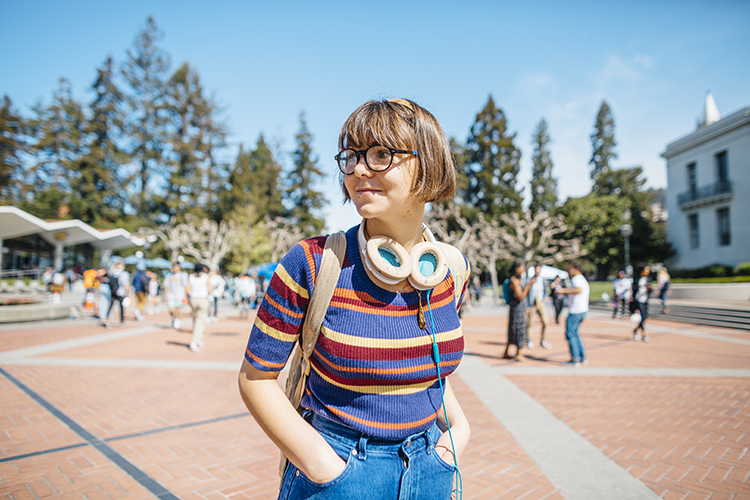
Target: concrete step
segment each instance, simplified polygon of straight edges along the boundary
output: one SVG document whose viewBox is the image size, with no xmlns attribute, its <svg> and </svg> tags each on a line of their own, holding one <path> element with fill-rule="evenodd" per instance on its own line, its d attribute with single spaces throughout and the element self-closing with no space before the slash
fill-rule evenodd
<svg viewBox="0 0 750 500">
<path fill-rule="evenodd" d="M 750 311 L 731 307 L 711 306 L 697 306 L 673 305 L 669 307 L 669 313 L 665 314 L 661 312 L 661 303 L 657 301 L 650 301 L 649 306 L 649 317 L 656 319 L 729 328 L 750 330 Z M 590 303 L 591 309 L 611 311 L 611 304 L 607 302 Z"/>
</svg>

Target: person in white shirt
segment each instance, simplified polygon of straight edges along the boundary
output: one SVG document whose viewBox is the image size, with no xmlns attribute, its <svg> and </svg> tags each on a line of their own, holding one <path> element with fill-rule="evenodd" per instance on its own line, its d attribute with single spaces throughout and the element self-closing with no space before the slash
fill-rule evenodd
<svg viewBox="0 0 750 500">
<path fill-rule="evenodd" d="M 582 267 L 579 261 L 573 261 L 568 266 L 567 270 L 571 278 L 572 288 L 562 289 L 557 292 L 568 296 L 569 304 L 569 312 L 566 322 L 566 338 L 568 342 L 572 359 L 562 364 L 579 367 L 583 364 L 588 364 L 588 360 L 586 356 L 584 345 L 580 336 L 579 328 L 589 309 L 589 302 L 590 290 L 588 282 L 582 274 Z"/>
<path fill-rule="evenodd" d="M 640 315 L 640 322 L 633 332 L 633 337 L 636 341 L 642 338 L 644 342 L 648 343 L 650 339 L 645 330 L 645 322 L 648 317 L 648 301 L 652 288 L 649 266 L 645 266 L 638 272 L 638 276 L 633 284 L 633 299 Z M 642 336 L 637 332 L 641 330 Z"/>
<path fill-rule="evenodd" d="M 214 269 L 212 269 L 209 274 L 209 281 L 212 289 L 211 294 L 211 300 L 212 304 L 208 304 L 213 306 L 211 312 L 211 306 L 209 310 L 209 315 L 214 323 L 218 322 L 218 302 L 224 295 L 226 283 L 222 276 Z"/>
<path fill-rule="evenodd" d="M 178 330 L 180 326 L 180 316 L 181 308 L 186 297 L 187 276 L 181 269 L 179 263 L 173 265 L 172 273 L 167 276 L 164 282 L 165 292 L 165 296 L 172 320 L 172 328 Z"/>
<path fill-rule="evenodd" d="M 618 276 L 614 283 L 613 314 L 612 318 L 615 319 L 620 311 L 621 318 L 624 318 L 626 314 L 626 309 L 629 299 L 630 288 L 632 284 L 631 280 L 626 275 L 625 271 L 619 271 Z"/>
<path fill-rule="evenodd" d="M 209 304 L 209 298 L 212 290 L 206 266 L 198 262 L 195 267 L 194 273 L 189 276 L 188 283 L 187 292 L 193 312 L 193 326 L 192 339 L 189 347 L 191 351 L 196 352 L 200 351 L 204 345 L 204 337 Z"/>
<path fill-rule="evenodd" d="M 542 323 L 540 335 L 540 345 L 544 348 L 549 350 L 552 346 L 546 339 L 546 330 L 548 325 L 547 302 L 548 293 L 543 279 L 539 278 L 533 283 L 527 298 L 527 346 L 530 350 L 534 348 L 534 344 L 531 338 L 530 332 L 534 315 L 538 315 Z M 536 266 L 541 268 L 541 264 Z"/>
</svg>

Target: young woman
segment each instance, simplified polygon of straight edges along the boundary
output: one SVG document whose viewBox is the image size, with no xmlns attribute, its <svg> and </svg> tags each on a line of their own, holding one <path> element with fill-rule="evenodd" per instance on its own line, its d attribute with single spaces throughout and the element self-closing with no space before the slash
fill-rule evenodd
<svg viewBox="0 0 750 500">
<path fill-rule="evenodd" d="M 410 100 L 369 101 L 358 108 L 342 126 L 336 159 L 341 171 L 344 199 L 353 203 L 364 221 L 346 232 L 347 252 L 313 355 L 300 415 L 289 402 L 275 380 L 299 338 L 310 295 L 314 289 L 326 237 L 317 237 L 299 243 L 281 261 L 269 285 L 251 332 L 239 381 L 242 399 L 263 429 L 290 460 L 282 479 L 279 498 L 358 498 L 366 488 L 368 499 L 450 499 L 453 487 L 455 464 L 469 442 L 470 427 L 446 377 L 455 370 L 463 354 L 463 338 L 457 312 L 464 289 L 455 290 L 453 277 L 445 268 L 436 285 L 428 286 L 403 277 L 385 282 L 368 250 L 368 242 L 387 241 L 391 248 L 409 252 L 424 240 L 423 217 L 426 203 L 447 199 L 455 193 L 456 171 L 445 135 L 433 115 Z M 438 345 L 440 378 L 433 355 L 433 337 Z"/>
<path fill-rule="evenodd" d="M 535 272 L 535 276 L 529 280 L 525 287 L 522 284 L 521 280 L 526 270 L 525 265 L 522 261 L 516 259 L 511 266 L 510 271 L 510 291 L 508 332 L 508 338 L 503 358 L 518 361 L 522 361 L 526 358 L 521 354 L 521 350 L 527 343 L 527 331 L 526 324 L 527 318 L 526 301 L 524 300 L 527 296 L 531 287 L 535 282 L 541 270 L 541 266 L 536 266 Z M 511 345 L 515 345 L 515 356 L 510 355 L 509 350 Z"/>
<path fill-rule="evenodd" d="M 633 296 L 632 300 L 634 300 L 641 317 L 640 322 L 633 332 L 634 340 L 642 340 L 647 343 L 651 340 L 645 330 L 645 322 L 648 317 L 648 301 L 652 289 L 649 266 L 645 266 L 639 271 L 637 280 L 634 280 L 633 291 Z M 643 336 L 637 332 L 640 330 Z"/>
</svg>

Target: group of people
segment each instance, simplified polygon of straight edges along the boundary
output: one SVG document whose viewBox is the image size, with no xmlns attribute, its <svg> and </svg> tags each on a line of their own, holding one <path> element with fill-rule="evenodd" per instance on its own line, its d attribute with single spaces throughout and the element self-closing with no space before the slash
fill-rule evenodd
<svg viewBox="0 0 750 500">
<path fill-rule="evenodd" d="M 577 366 L 588 363 L 584 345 L 580 335 L 580 326 L 589 308 L 590 287 L 582 272 L 582 265 L 576 261 L 569 263 L 567 271 L 571 281 L 571 288 L 562 287 L 562 280 L 559 276 L 554 279 L 548 290 L 540 276 L 542 266 L 536 265 L 533 278 L 523 282 L 526 271 L 525 262 L 518 260 L 511 265 L 507 300 L 509 308 L 508 319 L 508 338 L 503 358 L 522 362 L 525 358 L 521 351 L 525 348 L 534 349 L 534 344 L 529 335 L 529 331 L 533 317 L 538 316 L 541 322 L 540 345 L 546 349 L 550 349 L 551 345 L 546 338 L 548 322 L 546 298 L 551 295 L 555 309 L 555 318 L 558 323 L 564 300 L 566 296 L 569 312 L 566 320 L 565 331 L 571 358 L 563 364 Z M 516 351 L 511 356 L 511 347 Z"/>
<path fill-rule="evenodd" d="M 624 271 L 620 271 L 614 282 L 614 293 L 612 301 L 613 319 L 619 317 L 624 318 L 629 317 L 638 323 L 633 332 L 633 340 L 642 340 L 647 343 L 651 340 L 646 332 L 645 322 L 649 315 L 649 300 L 654 289 L 650 266 L 646 265 L 637 270 L 635 280 L 628 277 Z M 657 283 L 658 297 L 661 301 L 662 307 L 662 313 L 667 314 L 669 310 L 667 300 L 671 279 L 667 268 L 662 266 L 657 273 Z"/>
</svg>

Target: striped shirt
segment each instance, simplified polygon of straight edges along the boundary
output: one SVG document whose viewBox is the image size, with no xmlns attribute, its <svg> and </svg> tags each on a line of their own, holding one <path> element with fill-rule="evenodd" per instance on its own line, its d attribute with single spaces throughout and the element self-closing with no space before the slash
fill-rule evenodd
<svg viewBox="0 0 750 500">
<path fill-rule="evenodd" d="M 464 343 L 455 301 L 453 279 L 450 274 L 427 296 L 426 292 L 395 293 L 384 290 L 371 281 L 364 268 L 359 251 L 356 226 L 347 232 L 347 254 L 311 360 L 311 370 L 301 405 L 370 436 L 386 439 L 401 439 L 428 429 L 435 421 L 442 404 L 432 346 L 433 323 L 440 354 L 440 370 L 442 379 L 456 369 L 463 354 Z M 327 236 L 300 241 L 281 261 L 271 281 L 251 331 L 245 357 L 255 368 L 265 371 L 281 371 L 300 336 L 307 306 L 313 290 Z M 426 330 L 419 328 L 418 315 L 420 297 L 426 320 Z"/>
</svg>

